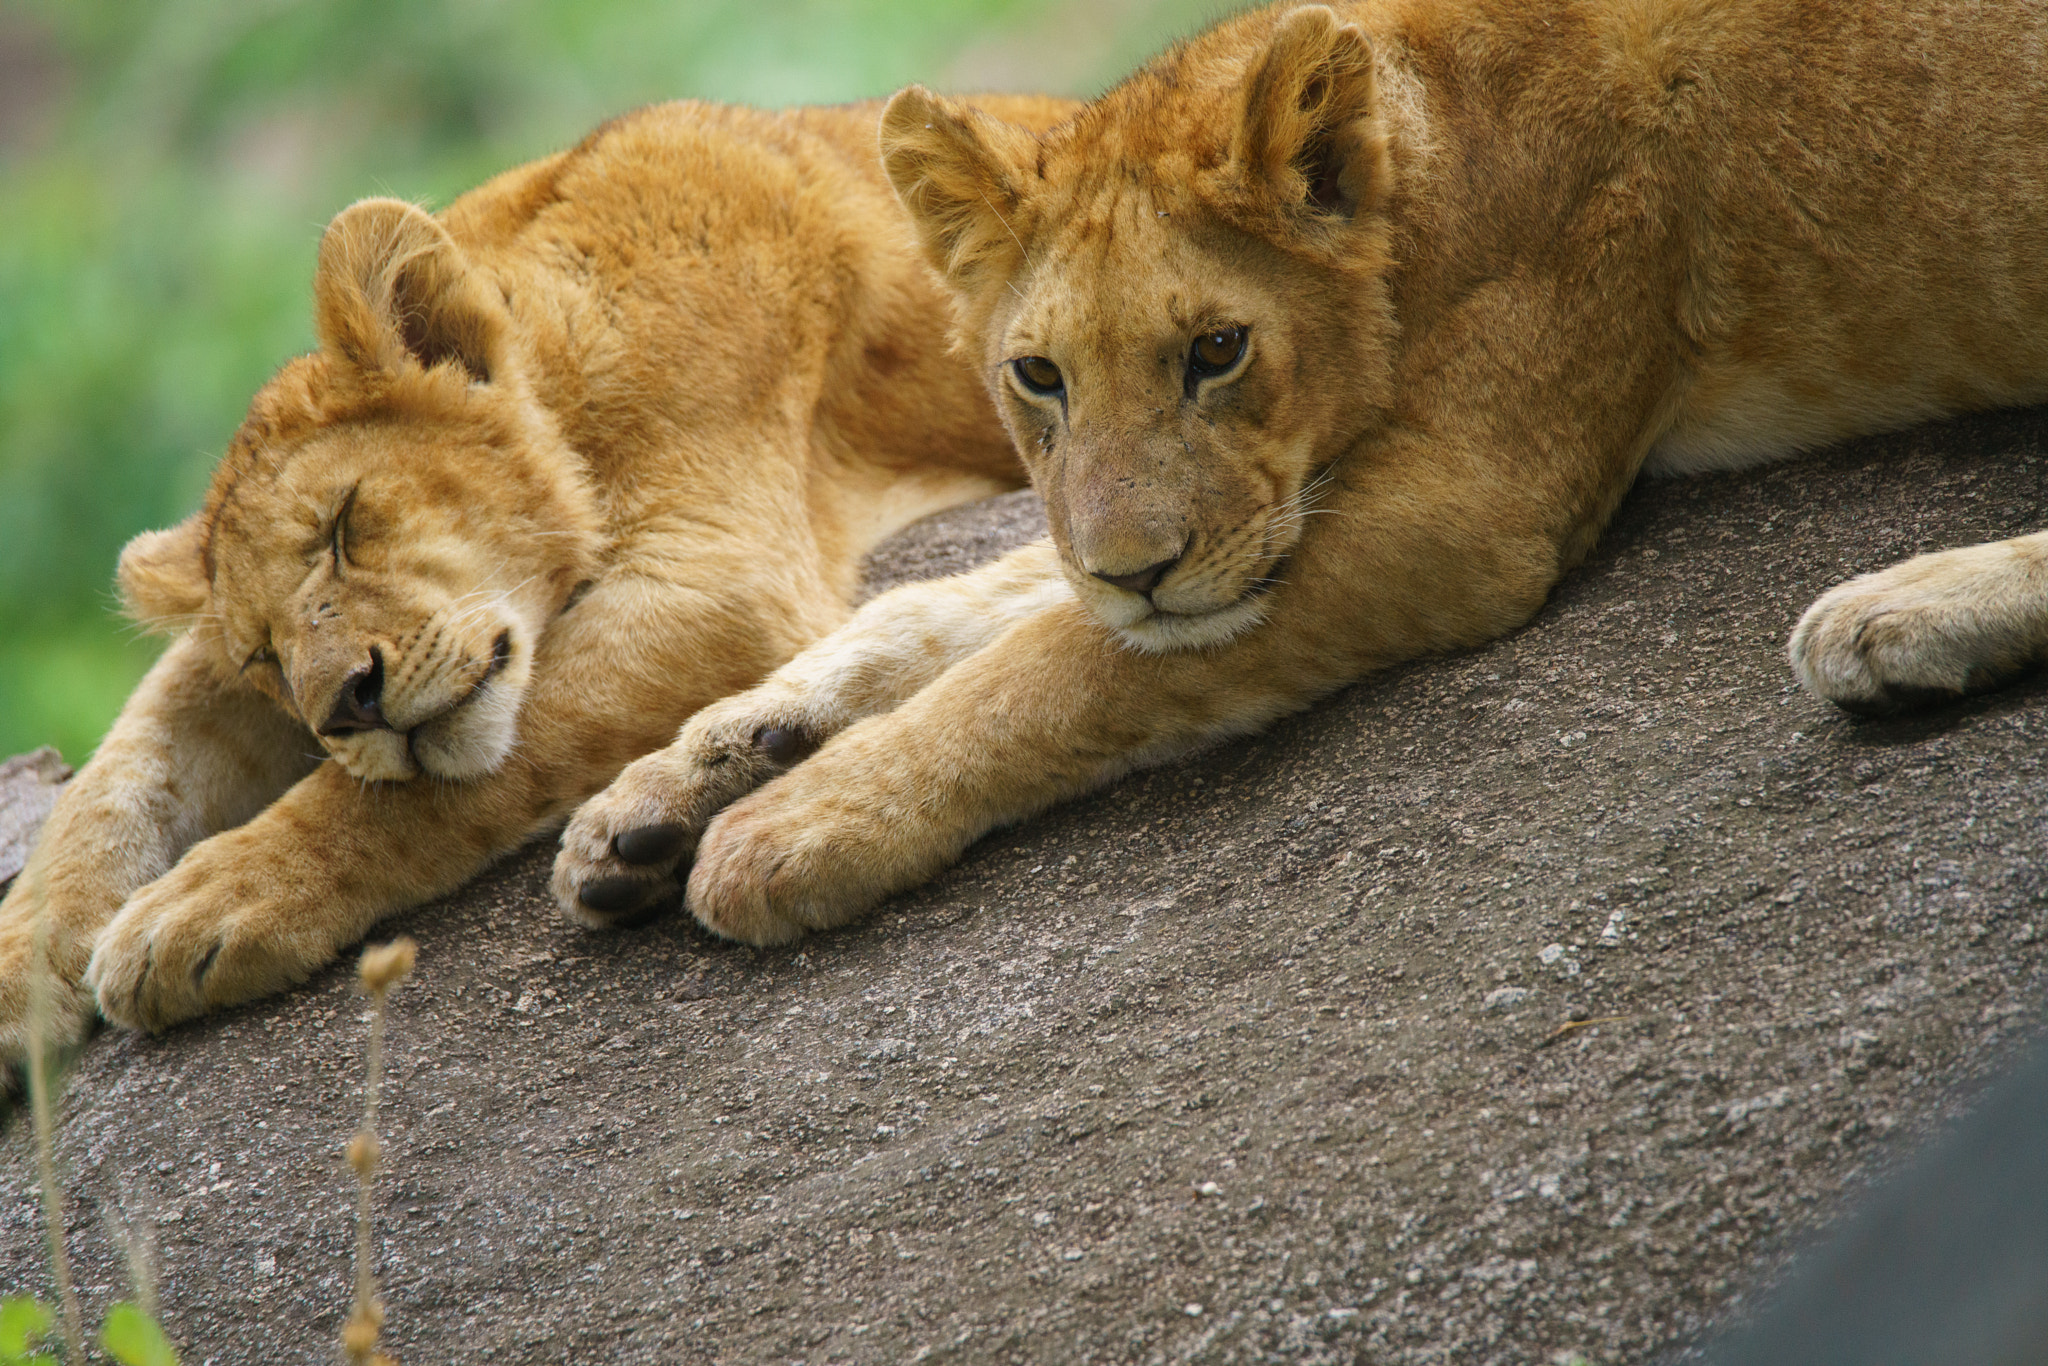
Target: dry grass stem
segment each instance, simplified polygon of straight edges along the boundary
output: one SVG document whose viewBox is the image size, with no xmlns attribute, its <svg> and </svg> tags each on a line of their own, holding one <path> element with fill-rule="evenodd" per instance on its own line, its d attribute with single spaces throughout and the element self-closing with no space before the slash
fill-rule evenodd
<svg viewBox="0 0 2048 1366">
<path fill-rule="evenodd" d="M 83 1322 L 65 1241 L 65 1213 L 63 1193 L 56 1176 L 54 1153 L 54 1105 L 48 1025 L 52 1008 L 50 997 L 55 980 L 50 959 L 47 923 L 39 920 L 35 937 L 35 960 L 31 974 L 28 1028 L 28 1077 L 37 1153 L 37 1161 L 52 1268 L 61 1305 L 63 1329 L 69 1360 L 80 1363 L 86 1362 Z"/>
<path fill-rule="evenodd" d="M 410 974 L 416 958 L 416 943 L 403 935 L 389 944 L 365 949 L 359 964 L 359 982 L 373 1002 L 366 1062 L 363 1123 L 346 1148 L 347 1162 L 357 1178 L 358 1199 L 354 1302 L 342 1332 L 342 1347 L 351 1366 L 381 1366 L 391 1361 L 376 1350 L 384 1319 L 373 1266 L 372 1234 L 374 1178 L 380 1154 L 380 1144 L 376 1134 L 389 992 Z"/>
<path fill-rule="evenodd" d="M 121 1249 L 134 1291 L 134 1303 L 152 1321 L 159 1321 L 159 1303 L 157 1289 L 158 1250 L 154 1220 L 142 1215 L 130 1222 L 109 1211 L 104 1221 L 110 1240 Z"/>
</svg>

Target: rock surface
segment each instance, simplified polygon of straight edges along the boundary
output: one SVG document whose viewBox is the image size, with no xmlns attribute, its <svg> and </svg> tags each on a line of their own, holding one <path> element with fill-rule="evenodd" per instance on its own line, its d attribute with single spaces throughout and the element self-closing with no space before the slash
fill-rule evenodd
<svg viewBox="0 0 2048 1366">
<path fill-rule="evenodd" d="M 31 753 L 0 761 L 0 887 L 4 887 L 25 865 L 39 829 L 49 815 L 63 783 L 72 775 L 56 750 L 46 746 Z"/>
<path fill-rule="evenodd" d="M 768 953 L 717 943 L 683 921 L 594 935 L 561 920 L 545 896 L 546 848 L 516 856 L 452 899 L 389 922 L 420 939 L 420 973 L 395 998 L 376 1233 L 393 1350 L 402 1362 L 1216 1362 L 1627 1363 L 1672 1354 L 1773 1276 L 1784 1254 L 2010 1056 L 2035 1019 L 2048 927 L 2043 848 L 2048 712 L 2039 682 L 1903 721 L 1854 722 L 1794 688 L 1781 647 L 1799 608 L 1829 583 L 1920 550 L 2030 530 L 2048 519 L 2048 412 L 1926 427 L 1772 470 L 1645 486 L 1531 626 L 1487 648 L 1386 673 L 1261 736 L 1155 771 L 981 842 L 961 866 L 855 928 Z M 88 1312 L 127 1292 L 112 1224 L 154 1225 L 166 1319 L 192 1366 L 329 1361 L 348 1299 L 352 1190 L 339 1151 L 359 1112 L 364 1007 L 340 968 L 286 996 L 154 1038 L 102 1033 L 73 1072 L 59 1137 Z M 27 1125 L 0 1143 L 0 1287 L 46 1291 Z M 1033 509 L 1018 497 L 953 517 L 953 531 L 1025 534 Z"/>
</svg>

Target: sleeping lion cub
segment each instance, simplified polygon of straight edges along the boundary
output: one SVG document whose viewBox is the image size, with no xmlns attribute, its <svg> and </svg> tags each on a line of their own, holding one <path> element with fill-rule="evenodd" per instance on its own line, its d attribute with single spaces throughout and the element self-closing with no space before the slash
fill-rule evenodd
<svg viewBox="0 0 2048 1366">
<path fill-rule="evenodd" d="M 573 817 L 556 868 L 559 895 L 686 890 L 690 909 L 719 933 L 763 943 L 839 923 L 934 873 L 990 828 L 1219 738 L 1249 732 L 1385 664 L 1484 641 L 1525 622 L 1590 546 L 1638 472 L 1728 469 L 1939 414 L 2048 399 L 2048 7 L 1903 0 L 1394 0 L 1251 12 L 1175 49 L 1072 119 L 1043 134 L 914 88 L 897 95 L 882 120 L 885 168 L 954 297 L 956 326 L 1045 500 L 1053 536 L 976 574 L 888 593 L 751 691 L 710 706 Z M 2048 551 L 2033 539 L 1917 561 L 1829 594 L 1798 628 L 1793 656 L 1809 685 L 1851 707 L 1976 687 L 2036 656 L 2048 635 Z"/>
<path fill-rule="evenodd" d="M 38 925 L 46 926 L 58 989 L 56 1034 L 74 1036 L 91 1013 L 150 1029 L 302 979 L 385 915 L 451 890 L 497 856 L 553 825 L 707 702 L 751 684 L 844 619 L 863 551 L 915 516 L 1023 482 L 1009 443 L 973 371 L 946 352 L 945 305 L 873 153 L 877 106 L 767 113 L 675 103 L 612 121 L 573 150 L 503 174 L 433 217 L 395 200 L 364 201 L 339 214 L 323 236 L 314 285 L 319 351 L 288 363 L 256 396 L 195 517 L 130 543 L 119 569 L 129 611 L 175 637 L 61 801 L 0 910 L 0 1061 L 23 1055 Z M 1068 111 L 1057 101 L 993 100 L 1006 116 L 1042 126 Z M 627 907 L 586 887 L 585 918 L 607 922 Z"/>
</svg>

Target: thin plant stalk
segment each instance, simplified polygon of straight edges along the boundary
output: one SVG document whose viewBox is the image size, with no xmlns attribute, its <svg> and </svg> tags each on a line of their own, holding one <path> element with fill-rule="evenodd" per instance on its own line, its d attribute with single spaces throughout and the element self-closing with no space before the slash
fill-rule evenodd
<svg viewBox="0 0 2048 1366">
<path fill-rule="evenodd" d="M 155 1225 L 147 1216 L 139 1216 L 132 1222 L 119 1220 L 110 1215 L 107 1221 L 110 1234 L 123 1253 L 135 1295 L 134 1304 L 150 1320 L 159 1322 L 160 1314 L 157 1286 L 157 1249 Z"/>
<path fill-rule="evenodd" d="M 384 946 L 366 949 L 359 964 L 359 982 L 374 1004 L 367 1047 L 363 1122 L 346 1149 L 349 1163 L 356 1176 L 358 1189 L 354 1301 L 342 1333 L 342 1344 L 350 1366 L 374 1366 L 390 1360 L 375 1351 L 384 1318 L 374 1270 L 372 1241 L 374 1180 L 379 1154 L 377 1123 L 389 992 L 412 971 L 417 946 L 409 937 L 401 937 Z"/>
<path fill-rule="evenodd" d="M 47 1031 L 51 1009 L 50 992 L 54 977 L 50 958 L 47 919 L 39 920 L 35 937 L 35 961 L 31 976 L 28 1027 L 28 1074 L 31 1108 L 36 1138 L 38 1171 L 52 1268 L 59 1296 L 63 1329 L 69 1360 L 81 1364 L 86 1361 L 83 1322 L 64 1236 L 65 1216 L 63 1193 L 57 1178 L 54 1156 L 54 1104 Z"/>
</svg>

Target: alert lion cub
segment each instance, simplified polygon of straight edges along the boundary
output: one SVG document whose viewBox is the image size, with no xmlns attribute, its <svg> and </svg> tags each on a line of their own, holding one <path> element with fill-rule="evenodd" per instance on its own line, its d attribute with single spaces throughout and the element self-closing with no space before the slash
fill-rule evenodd
<svg viewBox="0 0 2048 1366">
<path fill-rule="evenodd" d="M 573 150 L 505 173 L 433 217 L 399 201 L 367 200 L 340 213 L 323 236 L 314 285 L 319 351 L 288 363 L 256 396 L 196 516 L 126 548 L 119 577 L 131 613 L 175 637 L 57 808 L 0 911 L 0 1060 L 21 1056 L 39 924 L 59 983 L 59 1032 L 75 1033 L 91 1013 L 150 1029 L 302 979 L 385 915 L 452 890 L 493 858 L 552 826 L 705 703 L 754 682 L 845 618 L 863 552 L 889 531 L 933 509 L 1021 484 L 1023 475 L 980 382 L 946 346 L 944 303 L 873 153 L 878 106 L 760 113 L 675 103 L 610 122 Z M 1067 111 L 1057 102 L 1012 98 L 993 107 L 1041 126 Z M 606 923 L 629 909 L 615 892 L 585 887 L 584 918 Z"/>
<path fill-rule="evenodd" d="M 1395 0 L 1251 12 L 1176 48 L 1071 120 L 1043 134 L 914 88 L 890 103 L 882 135 L 887 172 L 954 295 L 956 326 L 1047 504 L 1052 539 L 953 582 L 897 589 L 750 691 L 709 707 L 571 820 L 556 873 L 561 892 L 636 877 L 656 888 L 686 876 L 689 907 L 720 933 L 764 943 L 840 922 L 933 873 L 989 828 L 1223 736 L 1248 732 L 1394 660 L 1481 643 L 1527 620 L 1592 544 L 1637 472 L 1725 469 L 1947 412 L 2048 399 L 2048 8 L 1895 0 Z M 1967 688 L 2040 651 L 2048 609 L 2042 548 L 2025 541 L 1908 567 L 1825 598 L 1794 642 L 1801 675 L 1844 703 L 1879 703 L 1908 687 Z"/>
</svg>

